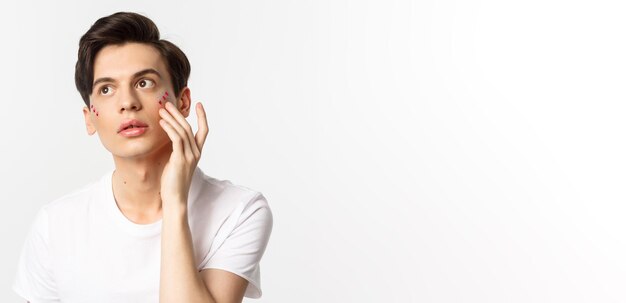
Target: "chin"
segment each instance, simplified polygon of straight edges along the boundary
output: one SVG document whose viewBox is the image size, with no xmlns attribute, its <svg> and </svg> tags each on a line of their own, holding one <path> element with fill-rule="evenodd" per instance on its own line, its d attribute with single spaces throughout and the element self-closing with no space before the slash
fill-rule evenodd
<svg viewBox="0 0 626 303">
<path fill-rule="evenodd" d="M 129 158 L 140 157 L 148 155 L 154 152 L 157 148 L 154 144 L 150 144 L 149 142 L 141 140 L 141 141 L 138 140 L 134 142 L 119 143 L 117 142 L 113 145 L 106 148 L 109 152 L 115 156 L 125 158 Z"/>
<path fill-rule="evenodd" d="M 107 150 L 116 157 L 129 158 L 144 157 L 158 152 L 167 148 L 171 149 L 171 141 L 168 137 L 162 138 L 140 137 L 130 139 L 124 138 L 122 140 L 116 139 L 112 142 L 103 142 L 103 144 Z"/>
</svg>

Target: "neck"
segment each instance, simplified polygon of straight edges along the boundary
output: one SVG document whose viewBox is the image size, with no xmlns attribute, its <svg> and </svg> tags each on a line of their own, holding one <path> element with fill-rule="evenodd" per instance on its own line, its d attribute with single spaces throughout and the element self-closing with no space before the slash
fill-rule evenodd
<svg viewBox="0 0 626 303">
<path fill-rule="evenodd" d="M 118 206 L 128 217 L 132 216 L 140 218 L 149 218 L 161 215 L 162 203 L 160 198 L 161 176 L 165 165 L 169 160 L 172 150 L 171 144 L 166 144 L 163 147 L 148 154 L 136 157 L 124 157 L 114 156 L 115 168 L 112 178 L 113 191 L 116 202 Z"/>
</svg>

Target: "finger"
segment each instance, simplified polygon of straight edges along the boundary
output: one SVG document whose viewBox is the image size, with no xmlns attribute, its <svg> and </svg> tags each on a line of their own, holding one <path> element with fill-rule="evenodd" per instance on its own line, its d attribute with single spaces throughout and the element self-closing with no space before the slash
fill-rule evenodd
<svg viewBox="0 0 626 303">
<path fill-rule="evenodd" d="M 198 158 L 200 153 L 196 144 L 193 137 L 193 132 L 191 127 L 187 120 L 173 103 L 167 102 L 166 104 L 166 108 L 169 114 L 178 121 L 185 133 L 185 135 L 188 141 L 190 146 L 190 150 L 195 157 Z"/>
<path fill-rule="evenodd" d="M 182 140 L 179 135 L 174 129 L 166 120 L 162 119 L 158 122 L 165 131 L 171 140 L 172 141 L 173 153 L 182 155 L 183 153 L 182 148 L 183 150 L 183 144 Z"/>
<path fill-rule="evenodd" d="M 202 150 L 209 130 L 205 111 L 203 106 L 199 101 L 196 105 L 196 112 L 198 119 L 198 131 L 195 136 L 195 139 L 200 150 Z"/>
<path fill-rule="evenodd" d="M 188 159 L 195 156 L 190 146 L 188 137 L 185 132 L 183 128 L 179 123 L 167 110 L 163 109 L 159 109 L 159 113 L 163 119 L 169 123 L 169 124 L 174 130 L 178 135 L 182 141 L 182 145 L 183 149 L 182 154 Z"/>
</svg>

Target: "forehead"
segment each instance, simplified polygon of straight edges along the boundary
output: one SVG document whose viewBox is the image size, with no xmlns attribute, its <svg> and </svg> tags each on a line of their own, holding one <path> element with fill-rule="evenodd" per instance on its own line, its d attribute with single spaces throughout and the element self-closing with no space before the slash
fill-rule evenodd
<svg viewBox="0 0 626 303">
<path fill-rule="evenodd" d="M 126 43 L 121 45 L 107 45 L 98 52 L 95 58 L 94 67 L 94 80 L 103 77 L 108 77 L 120 80 L 130 77 L 137 72 L 148 68 L 152 68 L 158 71 L 163 77 L 168 77 L 167 70 L 162 57 L 158 50 L 152 46 L 140 43 Z"/>
</svg>

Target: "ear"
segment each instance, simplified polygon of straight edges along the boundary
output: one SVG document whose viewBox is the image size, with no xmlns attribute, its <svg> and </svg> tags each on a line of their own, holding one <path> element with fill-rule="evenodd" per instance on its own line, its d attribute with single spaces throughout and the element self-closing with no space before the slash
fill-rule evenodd
<svg viewBox="0 0 626 303">
<path fill-rule="evenodd" d="M 177 101 L 177 105 L 178 109 L 185 118 L 189 117 L 190 111 L 191 100 L 190 97 L 190 90 L 188 87 L 184 87 L 180 94 L 180 96 L 178 100 Z"/>
<path fill-rule="evenodd" d="M 83 112 L 86 126 L 87 134 L 91 136 L 92 135 L 96 132 L 96 128 L 95 128 L 91 119 L 92 116 L 90 111 L 88 107 L 86 106 L 84 107 L 83 108 Z"/>
</svg>

